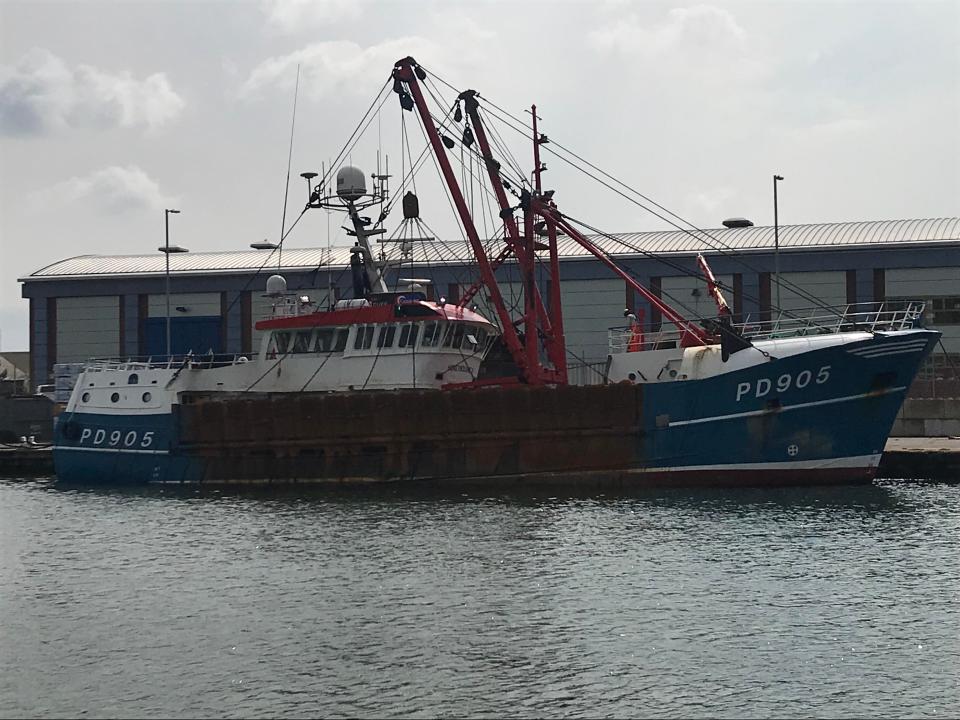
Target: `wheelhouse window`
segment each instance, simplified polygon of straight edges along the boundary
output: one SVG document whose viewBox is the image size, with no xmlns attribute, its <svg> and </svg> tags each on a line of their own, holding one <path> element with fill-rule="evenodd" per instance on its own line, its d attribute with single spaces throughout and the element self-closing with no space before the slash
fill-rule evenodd
<svg viewBox="0 0 960 720">
<path fill-rule="evenodd" d="M 333 350 L 335 352 L 343 352 L 345 349 L 347 344 L 349 332 L 349 328 L 337 328 L 336 333 L 335 344 Z"/>
<path fill-rule="evenodd" d="M 336 332 L 336 328 L 319 328 L 316 333 L 314 344 L 314 351 L 321 353 L 332 352 L 334 345 Z"/>
<path fill-rule="evenodd" d="M 446 329 L 443 346 L 449 348 L 459 349 L 463 341 L 465 329 L 462 323 L 456 322 L 458 323 L 451 323 Z"/>
<path fill-rule="evenodd" d="M 392 324 L 388 325 L 384 325 L 380 329 L 377 342 L 377 348 L 388 348 L 393 346 L 396 332 L 396 326 Z"/>
<path fill-rule="evenodd" d="M 374 326 L 370 325 L 361 325 L 356 327 L 354 342 L 354 350 L 366 350 L 371 348 L 374 332 Z"/>
<path fill-rule="evenodd" d="M 414 347 L 417 339 L 419 328 L 418 324 L 412 323 L 406 323 L 401 326 L 399 339 L 398 342 L 398 347 Z"/>
<path fill-rule="evenodd" d="M 292 353 L 305 353 L 310 352 L 311 345 L 310 343 L 312 332 L 313 331 L 308 330 L 304 331 L 299 331 L 294 334 Z"/>
<path fill-rule="evenodd" d="M 440 342 L 442 334 L 442 328 L 435 322 L 424 323 L 423 331 L 424 329 L 423 336 L 421 343 L 422 347 L 436 347 Z"/>
<path fill-rule="evenodd" d="M 273 343 L 277 352 L 281 354 L 286 354 L 290 346 L 290 337 L 291 333 L 287 331 L 278 331 L 273 334 Z"/>
</svg>

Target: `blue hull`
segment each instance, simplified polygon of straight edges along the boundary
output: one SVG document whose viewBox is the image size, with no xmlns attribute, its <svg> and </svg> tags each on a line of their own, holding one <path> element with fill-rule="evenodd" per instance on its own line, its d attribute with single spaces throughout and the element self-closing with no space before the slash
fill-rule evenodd
<svg viewBox="0 0 960 720">
<path fill-rule="evenodd" d="M 548 457 L 562 455 L 555 436 L 524 445 L 510 468 L 477 474 L 452 468 L 450 446 L 435 451 L 447 465 L 432 459 L 390 464 L 402 451 L 387 448 L 375 464 L 362 455 L 363 472 L 347 464 L 309 460 L 333 455 L 337 448 L 330 443 L 308 450 L 307 462 L 263 461 L 262 454 L 251 453 L 247 461 L 225 462 L 223 455 L 245 452 L 242 447 L 213 454 L 182 435 L 179 413 L 146 416 L 64 413 L 58 422 L 54 453 L 58 479 L 68 483 L 189 483 L 247 481 L 283 482 L 336 481 L 346 478 L 367 480 L 484 481 L 581 483 L 586 479 L 620 485 L 739 484 L 762 485 L 870 481 L 900 406 L 923 358 L 939 337 L 938 332 L 912 332 L 908 349 L 897 335 L 803 353 L 706 379 L 633 386 L 607 386 L 602 392 L 635 393 L 640 425 L 620 439 L 607 463 L 550 465 Z M 452 442 L 461 448 L 482 439 L 482 431 Z M 280 448 L 286 438 L 266 438 Z M 573 433 L 568 439 L 575 444 L 580 435 Z"/>
</svg>

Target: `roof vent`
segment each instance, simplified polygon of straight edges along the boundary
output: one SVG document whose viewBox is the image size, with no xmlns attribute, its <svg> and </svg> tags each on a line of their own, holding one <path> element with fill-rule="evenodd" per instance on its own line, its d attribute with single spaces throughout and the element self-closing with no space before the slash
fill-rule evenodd
<svg viewBox="0 0 960 720">
<path fill-rule="evenodd" d="M 722 223 L 726 228 L 736 228 L 751 227 L 755 225 L 751 220 L 739 217 L 725 219 Z"/>
</svg>

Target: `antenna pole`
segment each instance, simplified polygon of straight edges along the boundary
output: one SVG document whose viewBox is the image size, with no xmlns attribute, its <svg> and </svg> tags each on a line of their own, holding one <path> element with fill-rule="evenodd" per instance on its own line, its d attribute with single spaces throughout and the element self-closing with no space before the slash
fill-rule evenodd
<svg viewBox="0 0 960 720">
<path fill-rule="evenodd" d="M 281 231 L 278 246 L 278 271 L 281 266 L 283 243 L 285 231 L 285 219 L 287 207 L 292 156 L 297 101 L 298 95 L 300 72 L 300 64 L 298 64 L 293 107 L 288 156 L 288 160 L 281 227 Z"/>
<path fill-rule="evenodd" d="M 536 104 L 531 105 L 534 160 L 535 190 L 538 196 L 542 193 L 541 174 L 541 167 L 539 147 L 540 143 L 539 140 L 537 123 Z"/>
<path fill-rule="evenodd" d="M 774 256 L 776 297 L 777 313 L 782 312 L 780 284 L 779 255 L 778 199 L 777 194 L 777 182 L 784 179 L 782 176 L 774 174 L 773 179 L 774 213 L 775 247 Z"/>
</svg>

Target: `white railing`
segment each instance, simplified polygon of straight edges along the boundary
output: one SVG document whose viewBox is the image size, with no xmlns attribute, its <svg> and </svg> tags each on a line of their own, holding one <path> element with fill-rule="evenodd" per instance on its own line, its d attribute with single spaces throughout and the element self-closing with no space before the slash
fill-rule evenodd
<svg viewBox="0 0 960 720">
<path fill-rule="evenodd" d="M 155 369 L 178 369 L 185 366 L 194 368 L 213 367 L 219 367 L 248 362 L 253 358 L 251 353 L 238 353 L 236 354 L 215 354 L 199 355 L 193 354 L 165 356 L 107 357 L 90 359 L 85 364 L 84 370 L 88 372 L 119 371 L 131 371 Z"/>
<path fill-rule="evenodd" d="M 889 303 L 860 303 L 842 306 L 813 308 L 793 311 L 781 311 L 774 319 L 760 319 L 748 313 L 742 322 L 732 324 L 742 336 L 750 340 L 780 339 L 793 337 L 863 331 L 868 332 L 902 330 L 918 326 L 925 306 L 922 301 Z M 660 329 L 652 332 L 642 332 L 628 326 L 611 328 L 608 332 L 608 346 L 611 354 L 677 347 L 682 332 L 670 323 L 664 323 Z M 718 318 L 712 318 L 701 323 L 708 329 L 718 322 Z"/>
<path fill-rule="evenodd" d="M 316 304 L 304 296 L 292 295 L 287 295 L 276 299 L 271 308 L 271 319 L 278 318 L 293 317 L 315 313 L 317 310 Z"/>
</svg>

